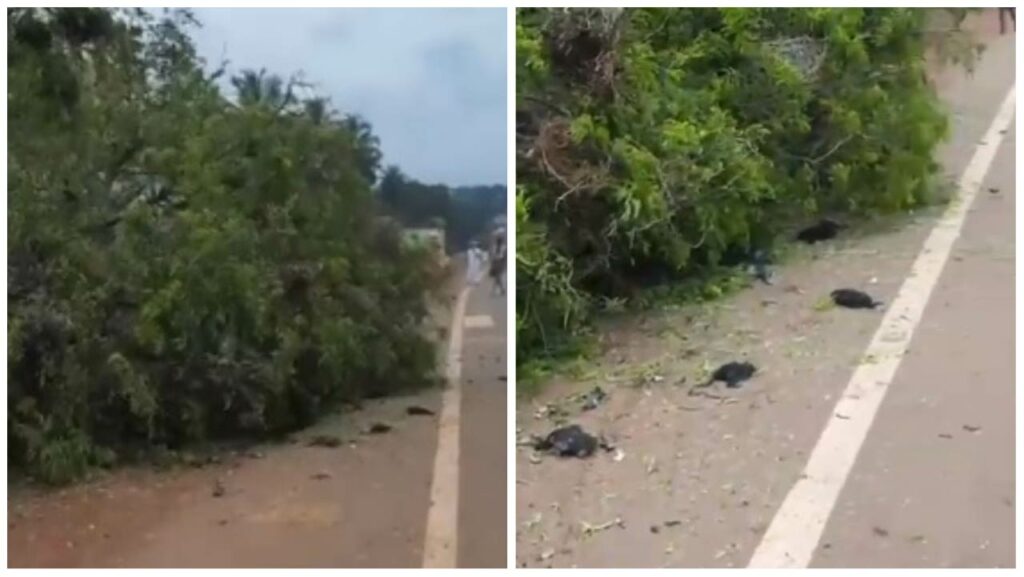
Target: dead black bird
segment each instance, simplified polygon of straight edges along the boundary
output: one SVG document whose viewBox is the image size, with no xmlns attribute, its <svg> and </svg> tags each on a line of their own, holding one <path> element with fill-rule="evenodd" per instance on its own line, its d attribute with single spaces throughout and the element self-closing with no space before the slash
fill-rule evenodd
<svg viewBox="0 0 1024 577">
<path fill-rule="evenodd" d="M 373 423 L 369 428 L 364 431 L 365 434 L 381 434 L 389 432 L 394 428 L 386 423 Z"/>
<path fill-rule="evenodd" d="M 722 365 L 716 369 L 707 382 L 702 387 L 708 387 L 716 381 L 724 382 L 728 388 L 738 388 L 741 382 L 745 381 L 751 378 L 757 369 L 751 362 L 739 362 L 733 361 Z"/>
<path fill-rule="evenodd" d="M 428 416 L 433 415 L 436 413 L 429 409 L 419 406 L 408 406 L 405 412 L 409 415 L 421 415 Z"/>
<path fill-rule="evenodd" d="M 534 449 L 551 453 L 561 457 L 570 457 L 585 458 L 591 456 L 599 446 L 599 442 L 597 438 L 583 431 L 580 426 L 575 424 L 555 429 L 543 439 L 538 439 L 534 444 Z"/>
<path fill-rule="evenodd" d="M 846 228 L 846 226 L 830 219 L 822 219 L 817 223 L 801 230 L 797 235 L 797 240 L 810 244 L 835 238 L 840 230 Z"/>
<path fill-rule="evenodd" d="M 881 301 L 876 301 L 868 294 L 855 289 L 843 288 L 832 291 L 831 296 L 832 301 L 838 306 L 854 309 L 873 309 L 883 304 Z"/>
</svg>

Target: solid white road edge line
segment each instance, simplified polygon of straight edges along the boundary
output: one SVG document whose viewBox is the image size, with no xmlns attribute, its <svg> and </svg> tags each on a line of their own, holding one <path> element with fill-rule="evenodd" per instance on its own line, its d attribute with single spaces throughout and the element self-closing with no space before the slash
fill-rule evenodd
<svg viewBox="0 0 1024 577">
<path fill-rule="evenodd" d="M 461 374 L 464 316 L 471 287 L 466 286 L 459 294 L 453 312 L 446 364 L 446 374 L 447 386 L 442 396 L 442 406 L 439 421 L 437 442 L 423 550 L 423 568 L 455 568 L 457 560 L 457 521 L 459 486 L 459 447 L 461 403 Z"/>
</svg>

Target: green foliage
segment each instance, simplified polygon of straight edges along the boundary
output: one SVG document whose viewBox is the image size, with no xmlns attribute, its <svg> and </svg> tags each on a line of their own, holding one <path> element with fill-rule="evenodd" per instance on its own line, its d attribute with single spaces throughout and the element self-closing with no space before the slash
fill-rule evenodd
<svg viewBox="0 0 1024 577">
<path fill-rule="evenodd" d="M 519 9 L 517 20 L 517 318 L 518 360 L 527 363 L 558 348 L 557 338 L 573 334 L 594 304 L 619 297 L 650 298 L 651 288 L 671 283 L 678 288 L 666 292 L 701 301 L 719 285 L 717 267 L 754 248 L 770 249 L 779 237 L 819 213 L 875 214 L 905 210 L 926 202 L 935 165 L 932 152 L 947 132 L 947 120 L 925 78 L 927 11 L 910 9 L 755 9 Z"/>
<path fill-rule="evenodd" d="M 571 281 L 572 265 L 565 257 L 553 251 L 541 228 L 531 218 L 528 198 L 521 188 L 516 197 L 516 221 L 517 241 L 516 260 L 517 274 L 525 276 L 530 282 L 517 284 L 516 296 L 517 300 L 516 330 L 517 334 L 517 358 L 535 350 L 550 350 L 565 334 L 570 333 L 578 326 L 586 305 L 586 296 L 575 288 Z"/>
<path fill-rule="evenodd" d="M 426 250 L 402 244 L 400 230 L 378 215 L 372 186 L 380 154 L 368 125 L 354 116 L 337 118 L 325 100 L 299 102 L 292 93 L 293 82 L 247 71 L 233 81 L 239 97 L 233 102 L 221 95 L 214 80 L 223 72 L 205 75 L 188 36 L 190 13 L 170 10 L 157 18 L 144 12 L 97 9 L 11 9 L 8 14 L 9 191 L 8 250 L 8 462 L 50 483 L 79 477 L 86 468 L 141 451 L 230 436 L 276 434 L 306 425 L 338 402 L 435 384 L 437 354 L 424 326 L 429 298 L 443 286 L 444 273 Z"/>
</svg>

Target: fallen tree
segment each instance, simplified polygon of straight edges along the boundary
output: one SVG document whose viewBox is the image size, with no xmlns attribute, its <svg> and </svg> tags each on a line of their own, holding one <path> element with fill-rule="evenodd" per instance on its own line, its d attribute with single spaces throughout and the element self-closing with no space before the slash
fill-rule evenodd
<svg viewBox="0 0 1024 577">
<path fill-rule="evenodd" d="M 308 424 L 340 402 L 437 384 L 435 345 L 425 329 L 429 298 L 443 287 L 443 274 L 427 249 L 411 248 L 401 241 L 400 229 L 380 217 L 369 178 L 380 155 L 364 127 L 334 117 L 322 100 L 299 102 L 281 79 L 248 72 L 235 80 L 238 99 L 224 97 L 215 82 L 222 71 L 206 74 L 187 33 L 193 22 L 188 11 L 153 13 L 99 9 L 12 9 L 8 14 L 9 189 L 8 284 L 8 464 L 43 480 L 57 483 L 79 477 L 88 467 L 148 452 L 212 439 L 279 434 Z"/>
<path fill-rule="evenodd" d="M 610 298 L 630 298 L 638 288 L 702 277 L 719 265 L 755 250 L 771 250 L 782 234 L 819 214 L 871 214 L 906 210 L 928 201 L 936 168 L 932 153 L 947 132 L 947 120 L 925 75 L 925 52 L 936 31 L 926 29 L 929 11 L 909 9 L 758 9 L 519 9 L 517 23 L 517 337 L 519 364 L 554 353 L 586 321 L 596 302 Z M 971 56 L 977 47 L 967 44 L 957 55 Z M 955 25 L 967 11 L 951 11 Z"/>
</svg>

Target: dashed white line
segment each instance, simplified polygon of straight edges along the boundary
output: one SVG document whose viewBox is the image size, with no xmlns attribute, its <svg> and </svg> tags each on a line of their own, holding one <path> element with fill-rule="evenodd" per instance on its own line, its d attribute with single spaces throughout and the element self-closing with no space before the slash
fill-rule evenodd
<svg viewBox="0 0 1024 577">
<path fill-rule="evenodd" d="M 1011 87 L 986 134 L 960 179 L 957 200 L 950 205 L 927 239 L 899 293 L 887 311 L 865 354 L 866 361 L 858 366 L 833 412 L 844 415 L 849 419 L 831 419 L 819 439 L 800 478 L 785 498 L 748 565 L 752 568 L 805 568 L 810 564 L 828 519 L 901 361 L 909 346 L 912 336 L 964 223 L 966 215 L 988 171 L 1003 138 L 1001 132 L 1009 127 L 1015 112 L 1015 88 Z"/>
<path fill-rule="evenodd" d="M 495 324 L 492 316 L 486 315 L 470 315 L 465 317 L 464 327 L 468 329 L 480 329 L 493 328 Z"/>
</svg>

